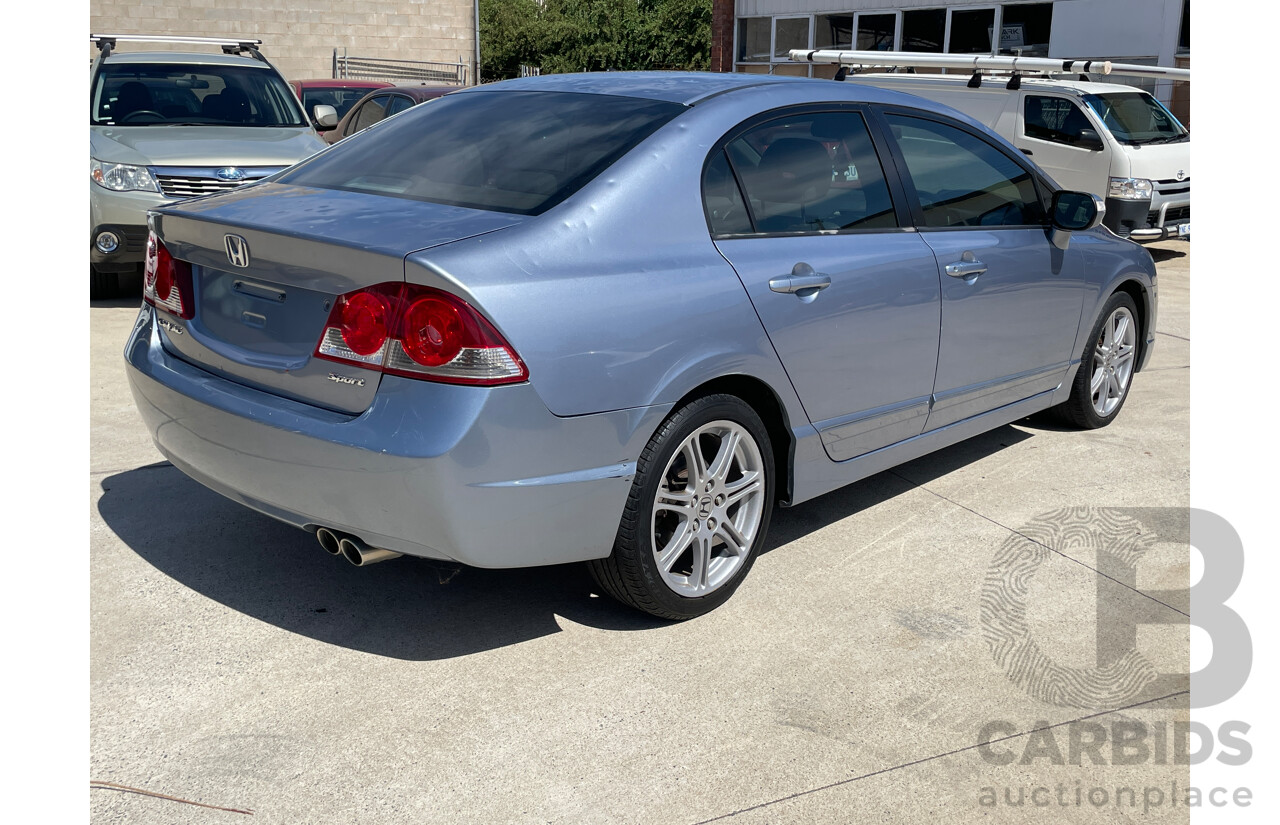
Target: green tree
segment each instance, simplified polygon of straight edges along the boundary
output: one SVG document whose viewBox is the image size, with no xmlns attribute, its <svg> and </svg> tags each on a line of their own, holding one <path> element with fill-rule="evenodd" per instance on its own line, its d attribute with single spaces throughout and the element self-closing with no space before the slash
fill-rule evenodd
<svg viewBox="0 0 1280 825">
<path fill-rule="evenodd" d="M 482 77 L 487 80 L 517 76 L 521 63 L 539 67 L 545 73 L 612 70 L 705 69 L 709 66 L 711 0 L 519 0 L 480 0 Z"/>
</svg>

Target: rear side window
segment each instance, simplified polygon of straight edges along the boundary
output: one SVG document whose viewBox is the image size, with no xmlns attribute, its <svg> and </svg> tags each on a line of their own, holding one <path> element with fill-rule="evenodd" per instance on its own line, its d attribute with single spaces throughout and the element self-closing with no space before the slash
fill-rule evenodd
<svg viewBox="0 0 1280 825">
<path fill-rule="evenodd" d="M 1024 102 L 1024 131 L 1027 137 L 1070 145 L 1078 145 L 1084 131 L 1094 129 L 1086 114 L 1070 100 L 1058 97 L 1027 95 Z"/>
<path fill-rule="evenodd" d="M 776 119 L 757 126 L 729 143 L 725 150 L 748 201 L 755 232 L 766 234 L 891 228 L 898 226 L 881 165 L 861 114 L 854 112 L 819 112 Z M 716 216 L 723 190 L 733 193 L 718 182 L 719 161 L 712 161 L 704 178 L 704 197 L 714 234 L 731 234 L 717 231 Z"/>
<path fill-rule="evenodd" d="M 556 92 L 493 91 L 447 95 L 430 106 L 416 107 L 382 126 L 340 144 L 276 179 L 281 183 L 373 193 L 493 211 L 537 215 L 570 196 L 646 137 L 686 109 L 682 104 L 619 96 Z"/>
<path fill-rule="evenodd" d="M 917 193 L 926 227 L 979 227 L 1043 225 L 1045 211 L 1030 173 L 1005 153 L 983 140 L 965 131 L 939 122 L 907 116 L 888 114 L 887 119 Z"/>
</svg>

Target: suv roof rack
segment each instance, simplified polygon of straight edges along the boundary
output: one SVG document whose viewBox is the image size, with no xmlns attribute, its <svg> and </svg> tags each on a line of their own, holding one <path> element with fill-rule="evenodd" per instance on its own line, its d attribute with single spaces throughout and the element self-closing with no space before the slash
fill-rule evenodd
<svg viewBox="0 0 1280 825">
<path fill-rule="evenodd" d="M 95 42 L 102 58 L 109 56 L 119 42 L 150 43 L 171 43 L 191 45 L 219 45 L 225 54 L 246 54 L 267 64 L 267 61 L 258 48 L 263 42 L 259 39 L 251 39 L 232 36 L 208 37 L 122 34 L 90 34 L 91 40 Z"/>
<path fill-rule="evenodd" d="M 1017 88 L 1015 81 L 1024 73 L 1052 76 L 1062 74 L 1092 74 L 1146 77 L 1190 82 L 1190 70 L 1157 66 L 1119 63 L 1103 59 L 1068 59 L 979 54 L 955 54 L 876 51 L 793 49 L 788 54 L 793 62 L 836 64 L 841 67 L 836 79 L 842 80 L 849 71 L 879 68 L 936 68 L 972 71 L 971 86 L 979 86 L 982 73 L 1012 74 L 1011 88 Z"/>
</svg>

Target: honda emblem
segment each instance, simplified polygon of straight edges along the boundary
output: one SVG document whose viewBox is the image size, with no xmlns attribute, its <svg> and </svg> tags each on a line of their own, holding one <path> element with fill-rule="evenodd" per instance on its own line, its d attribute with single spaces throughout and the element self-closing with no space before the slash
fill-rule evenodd
<svg viewBox="0 0 1280 825">
<path fill-rule="evenodd" d="M 250 261 L 249 249 L 245 239 L 239 235 L 227 234 L 225 238 L 225 246 L 228 259 L 232 265 L 241 268 L 248 268 Z"/>
</svg>

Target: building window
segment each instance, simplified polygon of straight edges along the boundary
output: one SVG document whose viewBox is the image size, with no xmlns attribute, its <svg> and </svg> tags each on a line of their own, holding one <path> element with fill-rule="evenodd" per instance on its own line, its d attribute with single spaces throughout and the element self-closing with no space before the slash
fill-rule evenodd
<svg viewBox="0 0 1280 825">
<path fill-rule="evenodd" d="M 858 15 L 856 49 L 862 51 L 892 51 L 894 47 L 896 31 L 896 15 L 892 13 L 886 14 L 862 14 Z"/>
<path fill-rule="evenodd" d="M 1190 19 L 1189 0 L 1184 0 L 1178 46 L 1179 52 L 1185 53 L 1189 53 L 1190 49 Z"/>
<path fill-rule="evenodd" d="M 950 38 L 948 51 L 952 53 L 967 54 L 990 54 L 992 50 L 992 31 L 995 19 L 995 8 L 952 11 Z"/>
<path fill-rule="evenodd" d="M 852 46 L 853 15 L 829 14 L 831 15 L 819 15 L 815 17 L 814 48 L 819 49 L 829 49 L 833 48 L 848 49 Z"/>
<path fill-rule="evenodd" d="M 737 60 L 747 62 L 768 62 L 770 58 L 770 43 L 772 19 L 768 17 L 739 18 L 737 53 Z"/>
<path fill-rule="evenodd" d="M 1006 5 L 1002 7 L 1000 51 L 1004 53 L 1011 53 L 1019 50 L 1022 55 L 1036 57 L 1048 57 L 1053 3 L 1028 4 Z"/>
<path fill-rule="evenodd" d="M 944 51 L 947 9 L 927 9 L 925 10 L 908 10 L 903 12 L 902 50 L 912 52 L 940 53 Z"/>
<path fill-rule="evenodd" d="M 782 18 L 775 18 L 775 34 L 773 55 L 775 59 L 786 60 L 789 56 L 789 51 L 793 49 L 809 49 L 809 37 L 810 17 Z"/>
</svg>

